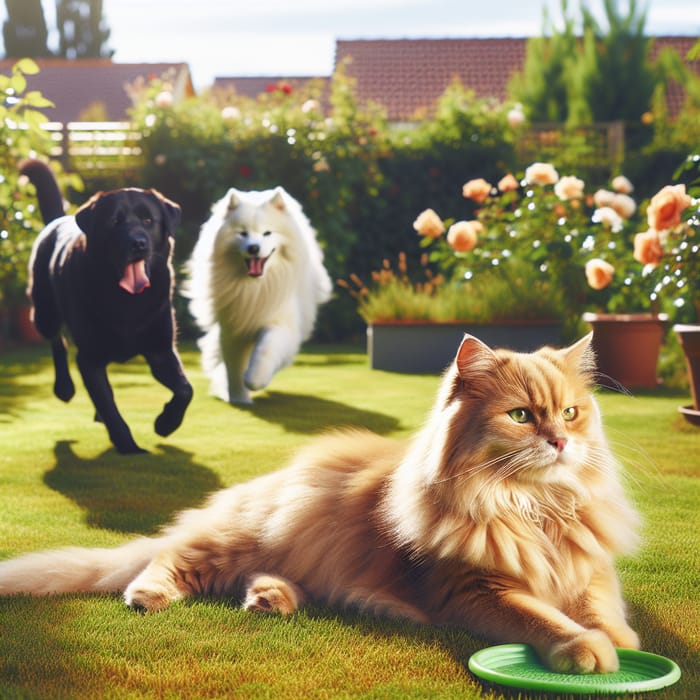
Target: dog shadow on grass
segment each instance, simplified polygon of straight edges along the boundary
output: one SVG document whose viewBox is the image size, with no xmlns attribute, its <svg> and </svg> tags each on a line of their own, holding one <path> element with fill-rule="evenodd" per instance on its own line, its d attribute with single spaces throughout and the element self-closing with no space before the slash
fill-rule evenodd
<svg viewBox="0 0 700 700">
<path fill-rule="evenodd" d="M 85 511 L 88 526 L 128 533 L 152 534 L 172 519 L 173 514 L 186 508 L 199 506 L 207 495 L 223 486 L 219 478 L 213 471 L 195 462 L 192 454 L 169 445 L 160 445 L 157 452 L 132 456 L 119 455 L 112 447 L 96 457 L 84 458 L 76 454 L 73 448 L 74 440 L 56 442 L 54 467 L 44 475 L 44 482 L 51 488 L 71 499 Z"/>
<path fill-rule="evenodd" d="M 379 434 L 388 434 L 401 428 L 401 422 L 394 416 L 369 410 L 365 410 L 351 405 L 314 396 L 275 391 L 270 391 L 255 398 L 254 404 L 237 406 L 268 422 L 279 424 L 288 432 L 307 434 L 319 433 L 334 427 L 347 427 L 352 426 L 365 428 Z"/>
</svg>

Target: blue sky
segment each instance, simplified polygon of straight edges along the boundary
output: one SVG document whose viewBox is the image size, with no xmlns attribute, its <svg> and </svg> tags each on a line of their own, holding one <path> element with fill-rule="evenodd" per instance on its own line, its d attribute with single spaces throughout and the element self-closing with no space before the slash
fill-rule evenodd
<svg viewBox="0 0 700 700">
<path fill-rule="evenodd" d="M 104 13 L 112 32 L 110 45 L 115 51 L 114 60 L 122 62 L 182 61 L 189 63 L 197 89 L 205 88 L 216 76 L 237 75 L 329 75 L 333 67 L 335 39 L 530 36 L 541 32 L 543 6 L 549 6 L 555 20 L 560 18 L 560 0 L 477 0 L 216 0 L 104 0 Z M 647 8 L 647 34 L 669 34 L 700 35 L 700 0 L 639 0 L 639 5 Z M 53 23 L 54 0 L 43 0 L 49 26 Z M 588 0 L 587 4 L 595 11 L 603 7 L 603 0 Z M 4 20 L 5 2 L 0 5 L 0 17 Z M 577 7 L 576 0 L 569 0 L 569 5 Z"/>
</svg>

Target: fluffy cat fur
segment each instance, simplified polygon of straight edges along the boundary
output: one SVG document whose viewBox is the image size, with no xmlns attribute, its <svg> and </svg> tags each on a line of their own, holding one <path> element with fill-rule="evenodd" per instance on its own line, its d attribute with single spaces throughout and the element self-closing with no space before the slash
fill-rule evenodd
<svg viewBox="0 0 700 700">
<path fill-rule="evenodd" d="M 160 537 L 139 539 L 114 549 L 73 549 L 31 554 L 0 563 L 0 593 L 51 594 L 78 591 L 119 591 L 129 606 L 154 611 L 190 595 L 237 596 L 249 610 L 291 613 L 308 598 L 330 605 L 350 605 L 372 613 L 421 622 L 458 624 L 492 641 L 531 643 L 550 668 L 563 672 L 609 672 L 619 667 L 615 647 L 639 648 L 638 635 L 628 626 L 614 563 L 615 555 L 632 550 L 639 517 L 625 498 L 614 459 L 604 437 L 599 410 L 591 394 L 594 360 L 589 336 L 564 349 L 543 348 L 530 354 L 491 349 L 473 336 L 466 336 L 442 381 L 435 405 L 423 429 L 406 444 L 362 431 L 346 431 L 321 437 L 299 454 L 290 466 L 214 494 L 204 508 L 185 511 Z"/>
</svg>

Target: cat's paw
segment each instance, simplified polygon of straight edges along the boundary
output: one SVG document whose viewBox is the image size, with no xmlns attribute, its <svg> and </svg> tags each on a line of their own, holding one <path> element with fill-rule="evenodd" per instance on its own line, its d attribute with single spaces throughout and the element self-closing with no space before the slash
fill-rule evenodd
<svg viewBox="0 0 700 700">
<path fill-rule="evenodd" d="M 133 609 L 151 612 L 163 610 L 173 602 L 181 597 L 180 593 L 171 587 L 160 585 L 155 585 L 151 583 L 147 585 L 140 583 L 136 580 L 129 585 L 125 591 L 124 595 L 124 599 L 127 605 Z"/>
<path fill-rule="evenodd" d="M 276 612 L 287 615 L 295 611 L 303 602 L 303 594 L 299 587 L 284 579 L 262 574 L 251 576 L 248 583 L 243 608 L 253 612 Z"/>
<path fill-rule="evenodd" d="M 587 630 L 569 640 L 555 644 L 549 651 L 547 655 L 547 663 L 552 670 L 561 673 L 603 673 L 614 672 L 619 669 L 619 660 L 613 643 L 605 633 L 599 630 Z"/>
<path fill-rule="evenodd" d="M 623 648 L 636 649 L 640 649 L 640 640 L 638 634 L 631 628 L 624 623 L 616 626 L 604 627 L 604 631 L 611 640 L 614 646 Z"/>
</svg>

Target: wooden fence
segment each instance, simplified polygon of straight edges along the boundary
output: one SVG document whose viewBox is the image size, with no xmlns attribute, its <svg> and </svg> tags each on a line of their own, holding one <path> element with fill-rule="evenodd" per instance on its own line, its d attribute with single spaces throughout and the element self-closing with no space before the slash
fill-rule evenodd
<svg viewBox="0 0 700 700">
<path fill-rule="evenodd" d="M 141 134 L 130 122 L 113 121 L 109 122 L 71 122 L 67 123 L 49 122 L 42 125 L 43 129 L 49 132 L 52 143 L 51 156 L 61 161 L 65 169 L 79 173 L 85 177 L 112 175 L 139 168 L 143 163 L 143 157 L 140 145 Z"/>
</svg>

